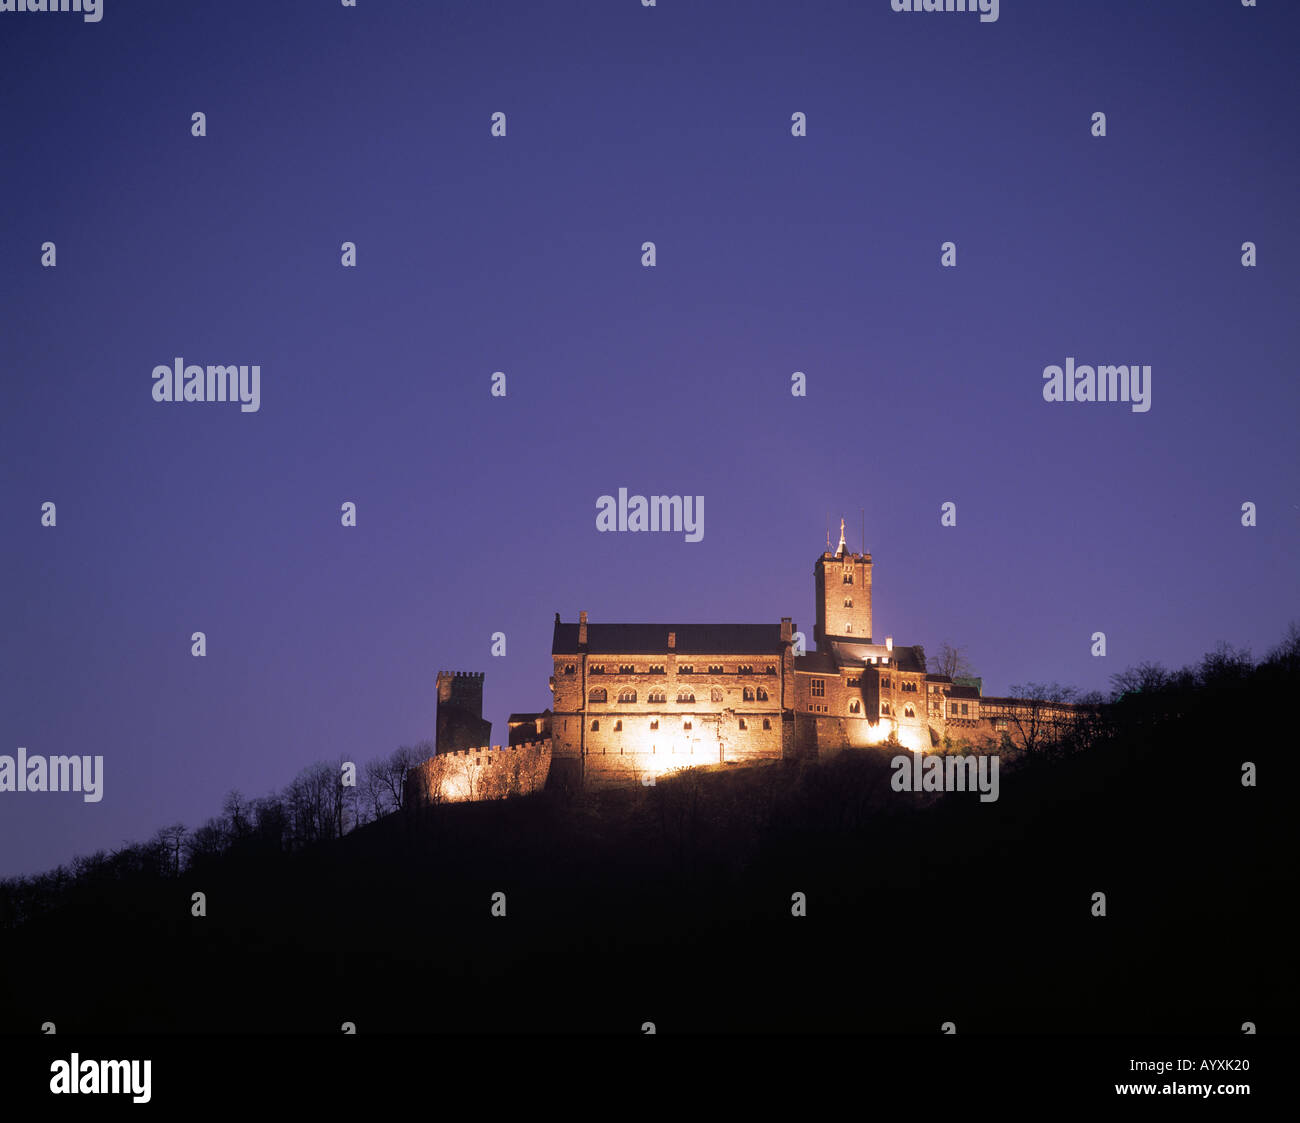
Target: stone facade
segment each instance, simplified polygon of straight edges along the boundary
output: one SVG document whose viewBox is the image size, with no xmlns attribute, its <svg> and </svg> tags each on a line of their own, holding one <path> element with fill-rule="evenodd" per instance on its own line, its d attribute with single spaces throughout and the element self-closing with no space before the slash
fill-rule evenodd
<svg viewBox="0 0 1300 1123">
<path fill-rule="evenodd" d="M 551 684 L 553 699 L 551 724 L 556 782 L 595 788 L 626 783 L 693 765 L 778 759 L 793 752 L 794 663 L 791 620 L 785 617 L 779 625 L 589 625 L 585 611 L 575 626 L 556 619 Z"/>
</svg>

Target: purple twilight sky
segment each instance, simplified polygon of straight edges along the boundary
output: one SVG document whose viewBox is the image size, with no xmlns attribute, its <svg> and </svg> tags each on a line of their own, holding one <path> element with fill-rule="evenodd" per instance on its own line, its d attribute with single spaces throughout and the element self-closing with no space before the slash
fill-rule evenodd
<svg viewBox="0 0 1300 1123">
<path fill-rule="evenodd" d="M 261 796 L 318 759 L 365 760 L 432 735 L 437 669 L 486 671 L 486 715 L 503 743 L 507 712 L 547 707 L 552 618 L 638 621 L 813 622 L 813 566 L 829 514 L 875 554 L 875 635 L 964 646 L 991 694 L 1031 679 L 1104 690 L 1112 673 L 1144 659 L 1181 666 L 1224 640 L 1264 655 L 1297 612 L 1298 117 L 1300 4 L 1227 0 L 1080 3 L 1004 0 L 994 23 L 968 13 L 893 13 L 889 0 L 401 3 L 378 0 L 190 3 L 107 0 L 98 24 L 71 13 L 0 13 L 0 362 L 7 402 L 0 422 L 3 614 L 0 636 L 0 754 L 103 754 L 105 796 L 0 792 L 0 876 L 34 871 L 216 813 L 228 788 Z M 705 496 L 705 536 L 597 533 L 596 498 L 616 491 Z M 180 357 L 188 363 L 261 365 L 260 407 L 153 401 L 151 371 Z M 1043 401 L 1044 366 L 1149 363 L 1152 406 Z M 343 501 L 358 503 L 356 529 L 339 525 Z M 190 656 L 191 632 L 207 633 L 207 657 Z M 1107 633 L 1107 657 L 1089 655 L 1092 632 Z M 939 265 L 946 240 L 957 243 L 957 268 Z M 1257 243 L 1258 266 L 1242 267 L 1242 242 Z M 494 631 L 507 633 L 506 657 L 489 656 Z M 357 243 L 357 268 L 340 265 L 345 240 Z M 945 501 L 957 503 L 957 527 L 939 525 Z M 492 372 L 506 372 L 507 396 L 490 395 Z M 807 397 L 790 394 L 793 371 L 806 372 Z M 807 137 L 791 136 L 792 113 L 807 114 Z M 207 114 L 207 137 L 191 136 L 193 112 Z M 1107 136 L 1091 136 L 1093 112 L 1107 113 Z"/>
</svg>

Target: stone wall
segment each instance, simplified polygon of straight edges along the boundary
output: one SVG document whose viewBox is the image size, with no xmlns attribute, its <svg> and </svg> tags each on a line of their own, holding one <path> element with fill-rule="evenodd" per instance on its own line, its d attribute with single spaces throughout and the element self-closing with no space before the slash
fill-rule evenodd
<svg viewBox="0 0 1300 1123">
<path fill-rule="evenodd" d="M 501 799 L 540 791 L 546 784 L 551 766 L 552 741 L 543 740 L 506 747 L 485 746 L 436 754 L 413 771 L 407 783 L 407 804 L 422 805 L 438 803 Z"/>
</svg>

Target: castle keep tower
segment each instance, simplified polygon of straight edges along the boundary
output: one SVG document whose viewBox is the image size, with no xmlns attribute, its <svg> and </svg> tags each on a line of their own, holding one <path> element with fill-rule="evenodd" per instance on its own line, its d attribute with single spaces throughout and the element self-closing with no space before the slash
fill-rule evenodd
<svg viewBox="0 0 1300 1123">
<path fill-rule="evenodd" d="M 855 554 L 847 550 L 842 519 L 838 546 L 833 553 L 828 550 L 815 562 L 816 596 L 817 600 L 814 638 L 818 651 L 828 650 L 827 639 L 834 638 L 870 644 L 872 631 L 871 596 L 872 592 L 871 555 L 867 553 Z"/>
<path fill-rule="evenodd" d="M 484 672 L 452 672 L 440 671 L 437 676 L 436 752 L 441 753 L 459 749 L 467 749 L 489 744 L 491 735 L 491 723 L 482 718 Z"/>
</svg>

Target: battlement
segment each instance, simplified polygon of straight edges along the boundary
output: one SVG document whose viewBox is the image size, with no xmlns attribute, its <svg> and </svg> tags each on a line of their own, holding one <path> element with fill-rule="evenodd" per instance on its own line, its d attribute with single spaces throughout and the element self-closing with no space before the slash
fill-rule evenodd
<svg viewBox="0 0 1300 1123">
<path fill-rule="evenodd" d="M 552 742 L 549 738 L 519 743 L 512 746 L 488 745 L 439 752 L 412 769 L 407 782 L 407 803 L 416 806 L 445 803 L 493 800 L 534 793 L 545 787 L 550 770 L 552 755 Z"/>
<path fill-rule="evenodd" d="M 506 754 L 521 751 L 537 751 L 551 748 L 552 742 L 550 738 L 526 742 L 508 746 L 494 745 L 440 752 L 435 755 L 442 758 L 459 757 L 465 757 L 478 754 Z"/>
<path fill-rule="evenodd" d="M 450 671 L 440 670 L 437 677 L 439 682 L 445 679 L 473 679 L 481 681 L 485 678 L 485 672 L 457 671 Z"/>
</svg>

